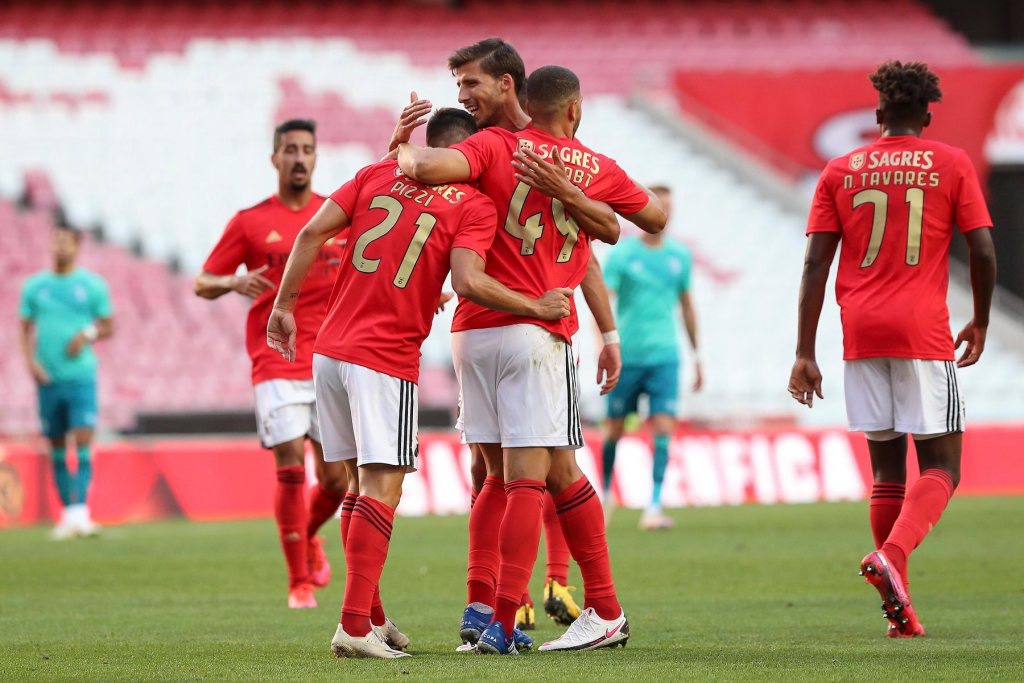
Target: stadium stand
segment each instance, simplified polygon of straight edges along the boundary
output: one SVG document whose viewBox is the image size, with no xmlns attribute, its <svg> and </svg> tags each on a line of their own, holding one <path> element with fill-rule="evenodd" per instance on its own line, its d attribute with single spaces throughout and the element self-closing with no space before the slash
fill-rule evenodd
<svg viewBox="0 0 1024 683">
<path fill-rule="evenodd" d="M 3 301 L 14 301 L 21 276 L 46 264 L 49 209 L 59 204 L 72 225 L 102 228 L 107 243 L 90 243 L 84 263 L 109 278 L 118 310 L 119 333 L 103 347 L 105 423 L 124 427 L 136 410 L 244 406 L 252 404 L 241 334 L 244 300 L 227 296 L 214 305 L 193 298 L 187 283 L 233 211 L 258 202 L 272 190 L 269 131 L 278 119 L 307 115 L 319 120 L 320 157 L 314 189 L 325 194 L 382 153 L 397 114 L 413 89 L 439 105 L 454 105 L 454 88 L 442 65 L 452 48 L 496 33 L 515 43 L 531 66 L 565 62 L 579 71 L 588 96 L 582 139 L 617 158 L 642 181 L 672 183 L 679 199 L 673 234 L 696 249 L 697 292 L 709 377 L 707 392 L 684 402 L 689 418 L 747 420 L 795 414 L 784 388 L 795 328 L 795 294 L 803 249 L 802 216 L 790 215 L 624 102 L 634 86 L 660 87 L 671 68 L 768 69 L 874 65 L 880 55 L 912 54 L 937 66 L 978 62 L 966 41 L 921 5 L 905 0 L 859 3 L 764 0 L 727 3 L 631 2 L 629 26 L 621 23 L 622 2 L 521 3 L 470 2 L 460 11 L 419 3 L 360 4 L 277 1 L 256 4 L 16 1 L 0 6 L 0 197 L 29 196 L 31 211 L 0 201 L 0 264 L 18 275 L 2 284 Z M 998 355 L 963 377 L 968 393 L 1009 397 L 971 404 L 972 416 L 992 419 L 1020 413 L 1024 396 L 1006 386 L 1024 367 L 1024 359 L 991 340 L 988 354 Z M 455 400 L 448 345 L 449 306 L 424 349 L 423 405 L 451 405 Z M 821 354 L 831 396 L 840 397 L 839 326 L 833 306 L 822 324 Z M 20 357 L 0 359 L 0 381 L 16 396 L 32 395 Z M 834 399 L 802 413 L 802 419 L 831 424 L 843 422 L 842 402 Z M 8 427 L 36 422 L 33 405 L 0 415 Z M 583 338 L 583 377 L 593 376 L 593 341 Z M 592 388 L 584 404 L 591 418 L 600 414 L 601 402 Z M 124 248 L 139 245 L 146 258 L 136 258 Z M 183 266 L 184 276 L 165 265 L 173 260 Z M 0 340 L 13 343 L 8 326 Z"/>
</svg>

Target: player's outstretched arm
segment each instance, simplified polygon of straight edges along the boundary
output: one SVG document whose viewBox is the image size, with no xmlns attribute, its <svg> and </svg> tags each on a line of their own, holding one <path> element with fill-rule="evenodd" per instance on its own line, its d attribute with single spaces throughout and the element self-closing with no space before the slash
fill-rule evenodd
<svg viewBox="0 0 1024 683">
<path fill-rule="evenodd" d="M 620 226 L 613 210 L 608 204 L 588 198 L 583 191 L 568 180 L 566 167 L 558 154 L 553 154 L 550 162 L 530 149 L 521 149 L 514 154 L 513 166 L 518 180 L 559 201 L 576 222 L 590 237 L 614 245 L 620 237 Z"/>
<path fill-rule="evenodd" d="M 668 218 L 661 201 L 655 194 L 648 189 L 638 184 L 646 193 L 650 199 L 647 204 L 641 211 L 631 214 L 622 216 L 636 225 L 642 230 L 650 234 L 656 234 L 662 231 L 666 227 Z"/>
<path fill-rule="evenodd" d="M 327 199 L 315 215 L 299 233 L 288 258 L 280 286 L 268 324 L 267 333 L 267 345 L 280 353 L 289 361 L 294 361 L 296 329 L 293 312 L 303 283 L 322 246 L 349 224 L 349 218 L 343 209 L 331 199 Z"/>
<path fill-rule="evenodd" d="M 462 153 L 456 150 L 445 148 L 420 147 L 410 143 L 400 143 L 397 148 L 397 158 L 399 166 L 406 175 L 420 182 L 432 185 L 465 181 L 471 179 L 471 169 L 468 161 Z"/>
<path fill-rule="evenodd" d="M 496 310 L 523 316 L 538 318 L 544 320 L 556 320 L 570 315 L 570 299 L 574 290 L 567 288 L 559 288 L 548 291 L 538 299 L 531 298 L 508 288 L 487 274 L 484 269 L 485 262 L 474 250 L 463 248 L 456 248 L 451 251 L 450 260 L 453 287 L 459 295 L 483 306 Z"/>
<path fill-rule="evenodd" d="M 609 393 L 619 381 L 622 366 L 620 341 L 611 307 L 609 294 L 598 260 L 591 254 L 588 264 L 587 271 L 581 284 L 581 288 L 588 307 L 602 336 L 603 345 L 598 357 L 597 382 L 601 387 L 601 396 Z"/>
<path fill-rule="evenodd" d="M 269 266 L 265 265 L 241 275 L 217 275 L 203 270 L 195 279 L 193 285 L 194 293 L 198 296 L 212 300 L 233 291 L 250 297 L 255 298 L 268 289 L 274 289 L 274 283 L 263 275 Z"/>
<path fill-rule="evenodd" d="M 821 387 L 822 378 L 816 362 L 816 334 L 824 299 L 829 272 L 841 234 L 820 232 L 809 234 L 799 296 L 798 315 L 798 339 L 795 362 L 792 369 L 788 389 L 793 398 L 802 404 L 812 407 L 814 395 L 823 398 Z"/>
<path fill-rule="evenodd" d="M 997 268 L 995 251 L 990 228 L 979 228 L 965 233 L 969 251 L 970 275 L 972 288 L 974 309 L 973 318 L 961 331 L 955 341 L 955 347 L 959 348 L 965 341 L 967 345 L 963 353 L 957 362 L 958 367 L 967 367 L 977 362 L 984 350 L 992 297 L 995 285 Z"/>
</svg>

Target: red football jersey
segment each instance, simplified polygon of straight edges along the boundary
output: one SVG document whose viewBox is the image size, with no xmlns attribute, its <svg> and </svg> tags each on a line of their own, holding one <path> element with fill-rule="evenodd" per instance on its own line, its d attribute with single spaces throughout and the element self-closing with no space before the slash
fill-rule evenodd
<svg viewBox="0 0 1024 683">
<path fill-rule="evenodd" d="M 343 261 L 327 315 L 313 351 L 416 383 L 418 379 L 422 343 L 429 332 L 442 287 L 450 269 L 450 252 L 455 248 L 471 249 L 484 258 L 493 240 L 496 212 L 487 196 L 466 184 L 430 186 L 420 184 L 403 175 L 396 162 L 389 159 L 366 167 L 329 197 L 349 215 L 350 225 Z"/>
<path fill-rule="evenodd" d="M 557 151 L 566 167 L 569 180 L 592 199 L 606 202 L 619 214 L 637 213 L 647 205 L 649 198 L 612 159 L 591 150 L 576 140 L 557 138 L 530 126 L 516 133 L 495 127 L 488 128 L 452 147 L 466 156 L 471 169 L 471 178 L 496 205 L 498 221 L 493 245 L 487 257 L 486 272 L 511 289 L 532 297 L 539 297 L 546 291 L 558 287 L 576 288 L 584 277 L 590 255 L 589 238 L 568 214 L 562 204 L 516 180 L 511 162 L 518 147 L 530 148 L 548 159 Z M 536 324 L 569 341 L 577 330 L 578 322 L 574 302 L 570 299 L 571 315 L 558 321 L 544 321 L 491 310 L 465 300 L 460 301 L 454 317 L 452 331 L 458 331 L 528 323 Z"/>
<path fill-rule="evenodd" d="M 344 238 L 339 235 L 323 247 L 300 292 L 296 317 L 297 332 L 295 361 L 291 363 L 266 345 L 266 328 L 277 290 L 266 290 L 252 302 L 247 321 L 246 344 L 252 363 L 252 379 L 254 384 L 271 379 L 309 379 L 313 376 L 311 364 L 314 340 L 326 313 L 328 301 L 340 265 Z M 242 262 L 251 271 L 266 265 L 265 277 L 279 286 L 287 259 L 298 233 L 321 207 L 326 198 L 314 194 L 309 204 L 295 212 L 274 196 L 250 208 L 238 212 L 231 220 L 203 266 L 203 270 L 213 274 L 226 275 L 234 274 Z"/>
<path fill-rule="evenodd" d="M 820 178 L 810 213 L 807 232 L 836 232 L 842 235 L 836 290 L 844 333 L 844 358 L 848 360 L 878 357 L 892 357 L 928 360 L 953 360 L 954 354 L 947 307 L 948 257 L 954 225 L 964 232 L 993 225 L 974 169 L 964 150 L 914 136 L 889 136 L 829 162 Z"/>
</svg>

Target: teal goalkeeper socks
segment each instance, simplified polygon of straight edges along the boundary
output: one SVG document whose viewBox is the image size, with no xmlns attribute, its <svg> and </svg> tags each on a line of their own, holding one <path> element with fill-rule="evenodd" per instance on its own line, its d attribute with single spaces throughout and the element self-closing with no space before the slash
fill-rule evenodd
<svg viewBox="0 0 1024 683">
<path fill-rule="evenodd" d="M 91 481 L 92 476 L 91 457 L 91 446 L 86 445 L 78 447 L 78 467 L 77 472 L 74 478 L 74 486 L 75 502 L 81 504 L 86 504 L 88 491 Z"/>
<path fill-rule="evenodd" d="M 605 492 L 609 491 L 611 486 L 616 455 L 617 441 L 607 440 L 603 443 L 602 454 L 602 463 L 603 485 Z"/>
<path fill-rule="evenodd" d="M 66 448 L 62 447 L 60 448 L 53 448 L 51 457 L 53 466 L 55 483 L 62 503 L 66 507 L 73 503 L 74 489 L 72 478 L 68 470 L 66 459 Z"/>
<path fill-rule="evenodd" d="M 651 503 L 652 508 L 660 508 L 661 502 L 662 487 L 668 462 L 669 448 L 669 443 L 670 439 L 668 435 L 655 435 L 654 439 L 653 470 L 652 474 L 653 482 L 653 487 Z"/>
</svg>

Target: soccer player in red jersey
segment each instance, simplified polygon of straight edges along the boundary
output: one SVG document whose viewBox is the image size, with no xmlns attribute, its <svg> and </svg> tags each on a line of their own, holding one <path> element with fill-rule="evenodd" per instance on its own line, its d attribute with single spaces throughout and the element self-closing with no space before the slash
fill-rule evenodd
<svg viewBox="0 0 1024 683">
<path fill-rule="evenodd" d="M 459 88 L 459 101 L 473 116 L 481 128 L 494 127 L 517 133 L 529 125 L 530 118 L 522 108 L 526 75 L 523 60 L 513 46 L 498 38 L 490 38 L 454 51 L 447 62 Z M 469 532 L 467 603 L 493 609 L 498 567 L 497 538 L 487 530 L 486 519 L 503 514 L 506 501 L 502 471 L 488 473 L 479 444 L 469 444 L 472 452 L 471 472 L 473 487 Z M 545 575 L 544 606 L 549 618 L 568 627 L 580 614 L 581 610 L 572 597 L 567 577 L 570 553 L 562 531 L 553 499 L 548 492 L 543 516 L 547 566 Z M 590 259 L 581 288 L 603 338 L 603 346 L 598 359 L 597 381 L 603 395 L 612 390 L 618 381 L 621 369 L 618 334 L 598 259 Z M 391 149 L 409 140 L 413 129 L 425 122 L 431 107 L 430 101 L 418 99 L 412 92 L 412 101 L 403 112 L 391 141 Z M 516 625 L 522 628 L 532 628 L 534 623 L 532 599 L 527 591 L 516 617 Z M 486 622 L 463 624 L 464 651 L 471 650 Z M 572 482 L 580 478 L 573 450 L 558 454 L 557 462 L 571 463 L 562 470 Z M 465 435 L 461 418 L 458 429 Z M 475 504 L 481 496 L 480 508 Z"/>
<path fill-rule="evenodd" d="M 445 278 L 451 272 L 454 289 L 464 299 L 527 319 L 554 321 L 569 314 L 572 289 L 555 286 L 533 298 L 505 287 L 484 272 L 484 260 L 495 234 L 496 208 L 486 196 L 467 184 L 425 185 L 405 176 L 394 160 L 386 160 L 365 168 L 333 194 L 296 240 L 267 330 L 267 343 L 292 358 L 295 352 L 295 309 L 300 286 L 323 243 L 349 225 L 349 239 L 328 314 L 314 348 L 314 380 L 322 418 L 326 458 L 343 461 L 352 476 L 358 476 L 360 495 L 354 506 L 346 546 L 348 568 L 344 602 L 332 649 L 339 656 L 394 658 L 408 655 L 388 645 L 382 630 L 372 623 L 370 606 L 386 559 L 395 511 L 406 472 L 415 470 L 417 462 L 417 385 L 421 345 L 428 333 Z M 427 128 L 428 145 L 444 145 L 461 130 L 476 127 L 470 115 L 451 108 L 435 114 Z"/>
<path fill-rule="evenodd" d="M 815 360 L 815 338 L 828 275 L 838 244 L 842 245 L 835 293 L 841 309 L 844 338 L 846 406 L 851 430 L 866 432 L 874 477 L 869 518 L 877 549 L 862 560 L 861 573 L 881 594 L 890 637 L 915 637 L 925 633 L 910 602 L 907 578 L 907 558 L 938 522 L 959 480 L 964 412 L 956 370 L 976 363 L 984 348 L 996 268 L 990 216 L 974 169 L 965 151 L 920 137 L 932 118 L 927 106 L 942 99 L 937 76 L 922 63 L 884 63 L 870 78 L 879 95 L 880 139 L 829 162 L 819 180 L 808 222 L 808 242 L 800 294 L 797 356 L 788 387 L 794 399 L 811 408 L 815 395 L 822 399 L 822 378 Z M 965 235 L 969 250 L 975 315 L 952 341 L 947 304 L 948 252 L 955 225 Z M 913 436 L 921 475 L 909 491 L 905 489 L 908 433 Z M 957 361 L 953 350 L 966 342 L 966 350 Z"/>
<path fill-rule="evenodd" d="M 457 308 L 453 325 L 453 354 L 463 396 L 463 418 L 467 443 L 482 443 L 489 476 L 504 477 L 506 500 L 502 517 L 485 520 L 492 535 L 497 530 L 499 567 L 493 616 L 476 644 L 482 653 L 515 654 L 514 617 L 535 562 L 545 490 L 550 486 L 566 540 L 584 576 L 586 607 L 564 636 L 542 646 L 542 650 L 579 649 L 611 646 L 628 639 L 628 626 L 616 596 L 609 566 L 602 507 L 593 489 L 576 464 L 571 451 L 582 446 L 575 367 L 570 341 L 579 326 L 574 312 L 564 320 L 540 324 L 519 317 L 491 312 L 464 300 Z M 665 216 L 659 205 L 610 159 L 588 149 L 575 139 L 582 109 L 578 77 L 564 67 L 550 66 L 535 70 L 527 81 L 528 112 L 533 121 L 517 133 L 491 126 L 448 150 L 418 148 L 405 142 L 398 147 L 399 164 L 406 173 L 427 183 L 473 181 L 500 206 L 494 244 L 488 254 L 487 272 L 513 289 L 535 295 L 547 287 L 578 287 L 588 269 L 591 236 L 614 243 L 619 235 L 614 210 L 653 232 L 664 228 Z"/>
<path fill-rule="evenodd" d="M 304 305 L 298 324 L 297 362 L 287 363 L 265 345 L 265 330 L 284 265 L 297 233 L 319 209 L 326 199 L 312 192 L 310 184 L 316 161 L 315 122 L 306 120 L 289 120 L 276 127 L 271 160 L 278 173 L 278 192 L 263 202 L 235 214 L 193 284 L 197 295 L 212 300 L 233 291 L 252 298 L 246 329 L 246 345 L 251 361 L 260 443 L 273 452 L 277 469 L 275 515 L 288 570 L 289 584 L 288 605 L 293 608 L 316 607 L 313 589 L 328 585 L 331 569 L 316 531 L 336 512 L 346 491 L 344 467 L 323 461 L 312 379 L 312 346 L 323 319 L 341 258 L 341 242 L 326 245 L 318 255 L 317 266 L 303 289 Z M 318 484 L 306 509 L 305 441 L 308 436 L 316 455 Z M 234 275 L 239 265 L 244 263 L 248 269 L 245 275 Z"/>
</svg>

